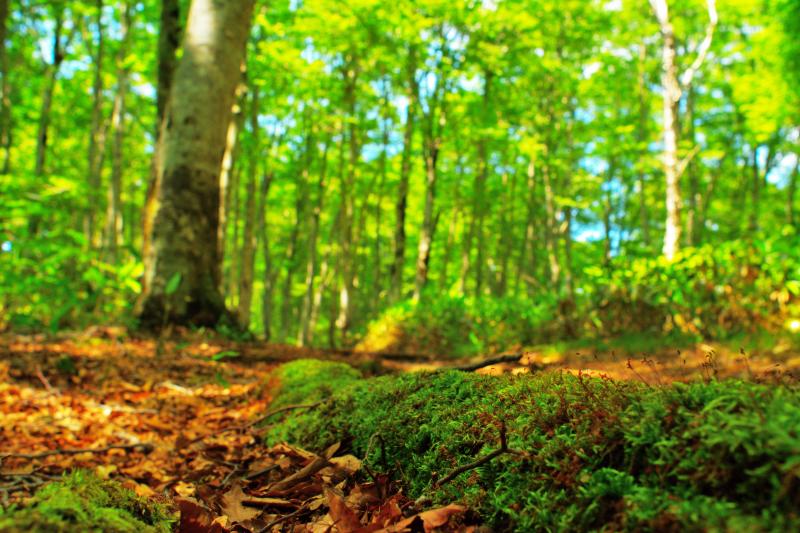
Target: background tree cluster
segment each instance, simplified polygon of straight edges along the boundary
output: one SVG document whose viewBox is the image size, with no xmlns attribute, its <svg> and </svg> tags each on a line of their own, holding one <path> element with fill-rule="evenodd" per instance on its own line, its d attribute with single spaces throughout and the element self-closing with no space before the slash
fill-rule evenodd
<svg viewBox="0 0 800 533">
<path fill-rule="evenodd" d="M 597 267 L 612 273 L 619 258 L 674 256 L 681 247 L 713 246 L 747 236 L 796 235 L 800 110 L 800 3 L 795 0 L 621 0 L 394 0 L 258 1 L 219 174 L 221 291 L 241 322 L 268 338 L 305 344 L 346 344 L 386 310 L 407 300 L 425 302 L 451 296 L 532 302 L 552 300 L 566 335 L 577 334 L 570 315 L 596 278 Z M 141 255 L 156 142 L 190 2 L 174 0 L 81 1 L 0 0 L 0 190 L 4 210 L 0 214 L 0 307 L 20 323 L 45 321 L 56 327 L 105 316 L 131 302 L 142 281 Z M 665 59 L 671 49 L 673 81 Z"/>
</svg>

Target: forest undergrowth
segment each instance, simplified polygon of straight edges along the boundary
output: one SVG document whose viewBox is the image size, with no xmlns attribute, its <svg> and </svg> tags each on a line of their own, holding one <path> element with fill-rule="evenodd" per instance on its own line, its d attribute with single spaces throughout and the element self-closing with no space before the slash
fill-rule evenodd
<svg viewBox="0 0 800 533">
<path fill-rule="evenodd" d="M 372 354 L 346 355 L 257 343 L 239 343 L 189 334 L 171 339 L 136 339 L 120 328 L 97 328 L 81 334 L 2 336 L 0 465 L 1 531 L 385 531 L 511 529 L 523 531 L 538 527 L 588 529 L 680 528 L 706 519 L 722 528 L 751 526 L 767 530 L 797 524 L 798 455 L 795 428 L 800 426 L 794 355 L 777 367 L 773 354 L 742 353 L 721 345 L 700 345 L 633 359 L 601 351 L 537 351 L 471 372 L 448 370 L 453 361 L 401 361 Z M 725 453 L 726 461 L 708 461 Z"/>
</svg>

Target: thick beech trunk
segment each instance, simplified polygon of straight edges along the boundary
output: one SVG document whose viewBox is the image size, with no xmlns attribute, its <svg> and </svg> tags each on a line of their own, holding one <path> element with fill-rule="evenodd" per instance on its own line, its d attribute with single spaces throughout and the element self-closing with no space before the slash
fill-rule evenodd
<svg viewBox="0 0 800 533">
<path fill-rule="evenodd" d="M 184 39 L 184 52 L 177 69 L 159 143 L 157 178 L 157 205 L 151 231 L 151 248 L 145 257 L 145 289 L 139 301 L 138 313 L 143 325 L 156 327 L 164 323 L 215 326 L 227 313 L 220 292 L 220 260 L 218 248 L 219 207 L 220 203 L 219 176 L 225 144 L 226 130 L 229 123 L 250 27 L 254 0 L 193 0 Z"/>
<path fill-rule="evenodd" d="M 175 71 L 177 67 L 177 55 L 181 39 L 180 14 L 180 0 L 161 0 L 160 22 L 158 48 L 158 68 L 156 140 L 156 145 L 160 144 L 160 139 L 167 106 L 171 93 Z M 156 209 L 159 183 L 157 173 L 159 166 L 158 158 L 160 150 L 156 149 L 152 162 L 151 169 L 142 216 L 143 224 L 143 257 L 150 255 L 152 227 Z M 143 279 L 143 291 L 147 292 L 146 279 Z"/>
</svg>

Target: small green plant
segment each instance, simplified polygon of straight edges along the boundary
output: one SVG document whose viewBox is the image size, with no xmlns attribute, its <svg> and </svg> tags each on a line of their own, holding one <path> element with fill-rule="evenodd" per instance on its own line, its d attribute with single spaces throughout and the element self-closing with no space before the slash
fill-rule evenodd
<svg viewBox="0 0 800 533">
<path fill-rule="evenodd" d="M 49 484 L 38 491 L 30 502 L 23 507 L 13 506 L 4 510 L 0 509 L 0 531 L 12 533 L 43 533 L 77 531 L 86 532 L 151 533 L 167 533 L 173 530 L 174 517 L 164 506 L 142 498 L 112 481 L 103 481 L 89 473 L 79 471 L 68 475 L 61 481 Z"/>
</svg>

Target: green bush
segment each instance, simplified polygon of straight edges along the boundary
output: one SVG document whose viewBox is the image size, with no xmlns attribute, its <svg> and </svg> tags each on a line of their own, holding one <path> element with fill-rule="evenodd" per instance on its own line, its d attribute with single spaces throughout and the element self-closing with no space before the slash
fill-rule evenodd
<svg viewBox="0 0 800 533">
<path fill-rule="evenodd" d="M 14 533 L 93 532 L 138 533 L 166 533 L 172 531 L 173 519 L 164 507 L 139 497 L 114 482 L 102 481 L 88 473 L 77 472 L 65 477 L 62 481 L 46 485 L 35 494 L 31 502 L 22 508 L 14 507 L 4 510 L 0 509 L 0 531 Z"/>
<path fill-rule="evenodd" d="M 800 249 L 797 245 L 797 237 L 793 232 L 783 237 L 749 241 L 735 241 L 682 250 L 672 262 L 662 258 L 628 260 L 621 258 L 615 261 L 610 269 L 596 267 L 586 268 L 579 314 L 587 318 L 587 328 L 606 336 L 628 332 L 676 332 L 694 334 L 706 339 L 723 339 L 733 334 L 755 332 L 759 330 L 775 331 L 784 327 L 787 317 L 800 318 Z"/>
<path fill-rule="evenodd" d="M 479 510 L 488 523 L 500 530 L 594 530 L 598 529 L 649 530 L 795 530 L 800 527 L 800 398 L 796 390 L 737 381 L 683 384 L 663 388 L 557 373 L 496 378 L 456 372 L 425 373 L 365 379 L 349 376 L 332 391 L 325 376 L 328 369 L 340 377 L 342 368 L 325 363 L 308 361 L 286 365 L 279 372 L 278 400 L 300 387 L 313 398 L 329 397 L 323 407 L 291 414 L 266 435 L 271 442 L 286 440 L 318 451 L 339 440 L 363 457 L 373 436 L 381 436 L 367 460 L 377 468 L 393 469 L 399 464 L 411 497 L 430 496 L 437 502 L 463 501 Z M 509 446 L 523 455 L 506 454 L 437 488 L 432 481 L 497 448 L 501 423 L 507 427 Z M 313 367 L 313 375 L 303 373 Z"/>
<path fill-rule="evenodd" d="M 608 266 L 590 266 L 578 278 L 574 299 L 549 291 L 533 294 L 526 299 L 484 297 L 466 298 L 449 296 L 404 302 L 386 311 L 370 325 L 359 347 L 362 351 L 427 353 L 457 357 L 492 353 L 560 340 L 579 338 L 597 340 L 635 335 L 702 340 L 726 340 L 732 337 L 785 331 L 787 321 L 800 320 L 800 251 L 793 233 L 781 237 L 756 241 L 733 241 L 718 245 L 684 249 L 671 261 L 661 258 L 637 259 L 617 258 Z"/>
<path fill-rule="evenodd" d="M 462 357 L 485 353 L 494 353 L 553 338 L 555 302 L 544 298 L 534 301 L 522 301 L 510 298 L 469 298 L 445 296 L 418 301 L 407 301 L 389 309 L 368 327 L 366 335 L 357 348 L 363 351 L 378 352 L 428 353 L 441 356 Z"/>
</svg>

